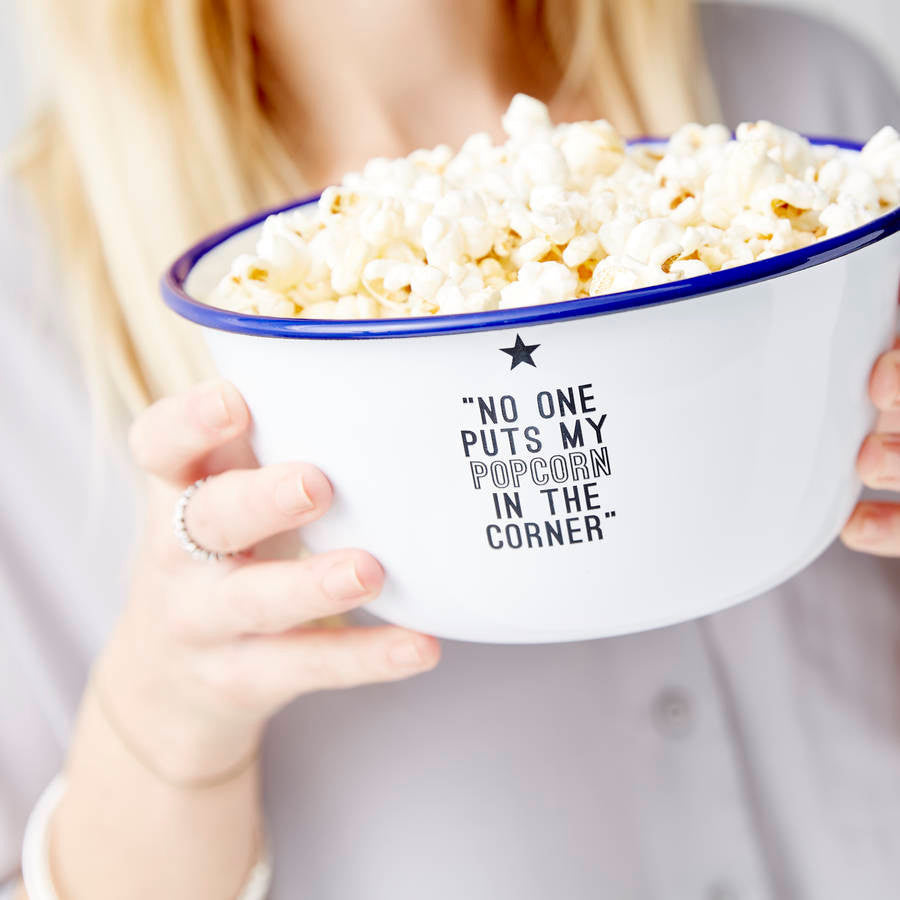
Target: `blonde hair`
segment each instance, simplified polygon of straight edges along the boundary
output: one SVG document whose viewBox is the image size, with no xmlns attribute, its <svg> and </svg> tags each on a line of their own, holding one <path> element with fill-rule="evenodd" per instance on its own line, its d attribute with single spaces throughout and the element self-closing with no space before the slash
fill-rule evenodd
<svg viewBox="0 0 900 900">
<path fill-rule="evenodd" d="M 32 0 L 29 10 L 43 38 L 47 105 L 18 154 L 18 168 L 38 197 L 61 252 L 75 328 L 94 395 L 122 401 L 131 412 L 210 373 L 210 365 L 196 330 L 170 313 L 157 298 L 157 279 L 166 262 L 204 233 L 260 207 L 306 191 L 301 172 L 291 160 L 262 102 L 253 32 L 244 0 Z M 587 95 L 598 112 L 626 133 L 666 133 L 685 121 L 716 116 L 691 0 L 508 0 L 527 50 L 548 55 L 562 74 L 560 94 Z"/>
</svg>

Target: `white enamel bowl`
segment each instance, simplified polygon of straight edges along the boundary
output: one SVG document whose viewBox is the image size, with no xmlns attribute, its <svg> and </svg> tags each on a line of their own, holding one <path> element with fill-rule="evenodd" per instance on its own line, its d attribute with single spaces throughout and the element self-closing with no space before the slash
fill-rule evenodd
<svg viewBox="0 0 900 900">
<path fill-rule="evenodd" d="M 263 215 L 214 235 L 181 257 L 162 280 L 166 303 L 202 327 L 220 372 L 244 394 L 255 421 L 255 448 L 262 463 L 302 459 L 318 465 L 334 484 L 336 499 L 331 512 L 303 533 L 311 550 L 359 545 L 375 554 L 388 572 L 384 592 L 367 607 L 383 619 L 440 636 L 487 642 L 565 641 L 633 632 L 703 616 L 759 594 L 785 580 L 814 560 L 837 535 L 860 492 L 853 465 L 860 443 L 875 419 L 865 394 L 870 365 L 893 341 L 900 274 L 900 210 L 852 232 L 776 258 L 678 283 L 602 297 L 513 310 L 407 320 L 321 321 L 244 316 L 212 308 L 202 303 L 235 254 L 253 247 Z"/>
</svg>

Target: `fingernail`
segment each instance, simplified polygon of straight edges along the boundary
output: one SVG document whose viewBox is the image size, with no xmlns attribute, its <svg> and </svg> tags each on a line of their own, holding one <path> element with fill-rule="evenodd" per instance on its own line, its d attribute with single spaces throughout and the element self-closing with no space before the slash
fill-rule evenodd
<svg viewBox="0 0 900 900">
<path fill-rule="evenodd" d="M 893 365 L 890 368 L 889 389 L 891 392 L 890 396 L 892 397 L 891 404 L 892 408 L 900 408 L 900 367 Z"/>
<path fill-rule="evenodd" d="M 287 515 L 294 515 L 311 510 L 315 504 L 306 491 L 302 477 L 291 476 L 278 483 L 275 490 L 275 502 L 279 509 Z"/>
<path fill-rule="evenodd" d="M 861 542 L 869 544 L 879 543 L 885 535 L 885 524 L 879 516 L 872 514 L 864 514 L 858 532 L 858 536 Z"/>
<path fill-rule="evenodd" d="M 419 667 L 423 665 L 425 661 L 423 656 L 416 642 L 412 641 L 404 641 L 393 646 L 388 653 L 389 659 L 396 665 L 403 667 Z"/>
<path fill-rule="evenodd" d="M 882 450 L 882 456 L 879 474 L 880 481 L 885 484 L 893 485 L 900 482 L 900 437 L 882 437 L 878 439 Z"/>
<path fill-rule="evenodd" d="M 359 579 L 355 567 L 352 562 L 342 562 L 333 566 L 325 572 L 322 578 L 322 587 L 325 593 L 332 599 L 336 601 L 351 600 L 366 594 L 366 589 Z"/>
<path fill-rule="evenodd" d="M 859 469 L 867 484 L 876 487 L 881 486 L 888 487 L 900 483 L 900 438 L 883 435 L 870 435 L 863 444 L 859 456 Z"/>
<path fill-rule="evenodd" d="M 221 389 L 217 387 L 208 391 L 200 397 L 198 415 L 203 425 L 208 428 L 221 430 L 231 424 L 232 419 Z"/>
<path fill-rule="evenodd" d="M 892 408 L 896 408 L 900 407 L 900 367 L 893 363 L 882 366 L 877 375 L 877 380 L 874 386 L 876 393 L 882 398 L 882 402 L 887 401 Z"/>
<path fill-rule="evenodd" d="M 870 479 L 878 475 L 883 467 L 884 454 L 881 443 L 877 437 L 873 435 L 869 435 L 864 442 L 859 453 L 858 464 L 860 472 L 863 476 Z"/>
</svg>

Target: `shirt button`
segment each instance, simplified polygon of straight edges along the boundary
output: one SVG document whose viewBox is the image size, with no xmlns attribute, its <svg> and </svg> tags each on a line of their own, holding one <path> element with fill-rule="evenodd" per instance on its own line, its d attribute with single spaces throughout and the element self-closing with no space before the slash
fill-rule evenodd
<svg viewBox="0 0 900 900">
<path fill-rule="evenodd" d="M 663 690 L 655 699 L 652 706 L 652 715 L 653 721 L 658 730 L 663 736 L 671 738 L 684 738 L 692 732 L 694 725 L 694 715 L 693 704 L 689 695 L 685 690 L 677 687 L 670 687 Z"/>
</svg>

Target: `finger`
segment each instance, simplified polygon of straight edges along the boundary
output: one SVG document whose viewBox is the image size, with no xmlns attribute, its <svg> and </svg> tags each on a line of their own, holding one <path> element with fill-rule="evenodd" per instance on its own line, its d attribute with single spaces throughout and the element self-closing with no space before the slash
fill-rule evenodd
<svg viewBox="0 0 900 900">
<path fill-rule="evenodd" d="M 362 628 L 304 628 L 274 637 L 260 637 L 230 644 L 227 653 L 222 656 L 221 671 L 228 687 L 246 702 L 255 705 L 279 706 L 300 695 L 322 689 L 343 688 L 402 679 L 432 669 L 440 659 L 440 645 L 436 638 L 395 626 L 377 626 Z"/>
<path fill-rule="evenodd" d="M 864 501 L 859 503 L 841 533 L 841 537 L 845 544 L 852 549 L 880 556 L 900 556 L 900 506 L 894 504 L 871 501 Z"/>
<path fill-rule="evenodd" d="M 250 416 L 245 402 L 235 387 L 227 382 L 218 379 L 200 384 L 180 395 L 163 399 L 152 405 L 135 420 L 129 434 L 129 445 L 135 461 L 144 470 L 174 484 L 182 486 L 196 480 L 199 467 L 204 457 L 246 432 L 250 423 Z"/>
<path fill-rule="evenodd" d="M 863 443 L 857 459 L 857 470 L 864 483 L 869 487 L 893 490 L 900 489 L 900 434 L 869 434 Z"/>
<path fill-rule="evenodd" d="M 891 433 L 900 434 L 900 408 L 880 413 L 874 430 L 879 433 Z"/>
<path fill-rule="evenodd" d="M 303 463 L 284 463 L 257 469 L 228 471 L 216 476 L 200 486 L 190 499 L 185 510 L 185 524 L 192 539 L 201 547 L 222 553 L 235 553 L 251 547 L 269 537 L 307 524 L 322 515 L 330 505 L 333 491 L 325 475 L 313 466 Z"/>
<path fill-rule="evenodd" d="M 873 367 L 869 381 L 869 394 L 878 409 L 885 411 L 895 411 L 900 410 L 900 350 L 896 347 L 880 356 Z"/>
<path fill-rule="evenodd" d="M 204 598 L 196 603 L 191 611 L 195 632 L 214 639 L 253 634 L 273 634 L 287 631 L 312 620 L 341 613 L 374 599 L 381 589 L 385 577 L 382 568 L 375 558 L 361 550 L 344 550 L 317 555 L 301 561 L 276 561 L 252 564 L 235 569 L 220 580 L 214 588 L 212 602 Z"/>
</svg>

